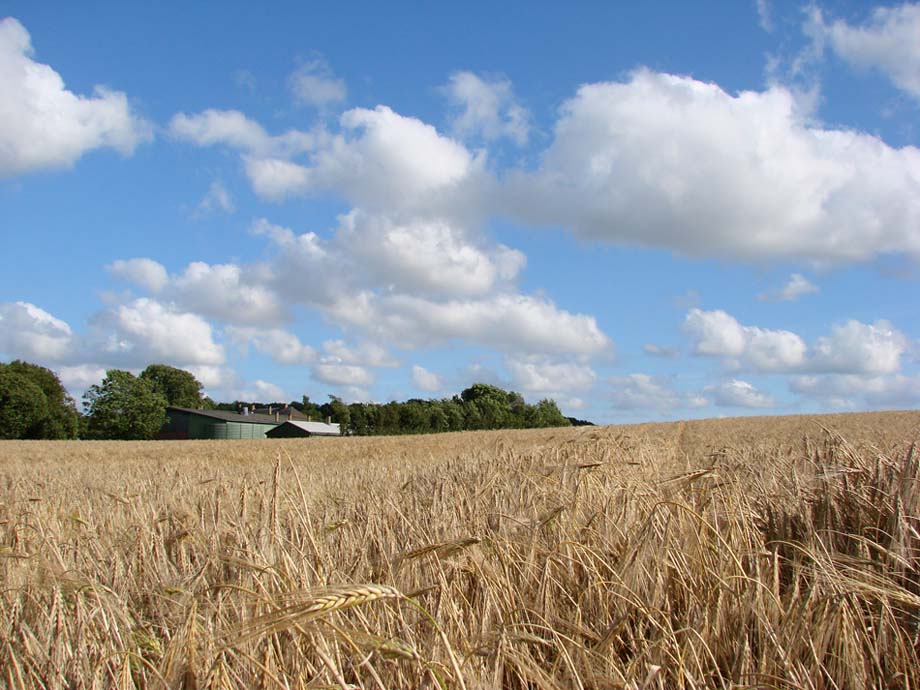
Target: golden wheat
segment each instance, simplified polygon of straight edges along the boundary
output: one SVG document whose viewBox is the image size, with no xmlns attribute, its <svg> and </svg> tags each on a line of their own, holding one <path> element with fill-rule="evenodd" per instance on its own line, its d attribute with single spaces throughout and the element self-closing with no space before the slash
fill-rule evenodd
<svg viewBox="0 0 920 690">
<path fill-rule="evenodd" d="M 0 452 L 0 687 L 17 688 L 598 688 L 920 688 L 920 453 L 911 446 L 920 429 L 920 412 L 903 412 L 384 438 L 162 443 L 4 442 Z"/>
</svg>

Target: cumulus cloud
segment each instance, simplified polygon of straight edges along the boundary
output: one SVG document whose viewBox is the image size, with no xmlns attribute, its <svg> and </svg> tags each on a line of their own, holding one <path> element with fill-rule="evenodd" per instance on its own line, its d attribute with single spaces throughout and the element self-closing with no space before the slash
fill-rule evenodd
<svg viewBox="0 0 920 690">
<path fill-rule="evenodd" d="M 263 283 L 262 278 L 256 270 L 232 264 L 209 264 L 202 262 L 191 262 L 181 274 L 169 276 L 162 265 L 148 258 L 136 258 L 127 260 L 117 260 L 106 266 L 107 271 L 118 278 L 137 285 L 175 304 L 178 308 L 223 321 L 230 324 L 245 325 L 274 326 L 288 320 L 288 314 L 278 295 Z"/>
<path fill-rule="evenodd" d="M 761 92 L 746 91 L 733 95 L 710 83 L 640 68 L 626 81 L 584 85 L 564 106 L 555 127 L 555 138 L 536 171 L 510 174 L 504 188 L 512 214 L 534 224 L 566 227 L 587 238 L 668 249 L 685 255 L 715 256 L 752 261 L 804 259 L 820 263 L 865 261 L 885 253 L 903 253 L 920 259 L 920 154 L 916 147 L 892 148 L 875 136 L 848 130 L 823 129 L 808 123 L 790 92 L 778 85 Z"/>
<path fill-rule="evenodd" d="M 443 378 L 419 365 L 413 365 L 411 372 L 411 380 L 414 387 L 419 390 L 431 393 L 439 391 L 444 389 L 445 385 Z"/>
<path fill-rule="evenodd" d="M 223 110 L 209 109 L 200 113 L 191 115 L 180 113 L 174 115 L 169 124 L 169 132 L 174 138 L 202 146 L 224 145 L 261 157 L 282 156 L 292 156 L 311 151 L 317 144 L 317 133 L 310 133 L 292 129 L 281 135 L 275 136 L 269 135 L 263 127 L 237 110 Z"/>
<path fill-rule="evenodd" d="M 28 302 L 19 301 L 14 303 L 0 303 L 0 352 L 8 357 L 49 363 L 66 361 L 75 357 L 78 343 L 69 325 L 40 308 Z"/>
<path fill-rule="evenodd" d="M 507 136 L 520 146 L 526 144 L 530 127 L 530 117 L 528 112 L 518 104 L 513 94 L 510 81 L 503 79 L 486 80 L 470 72 L 462 71 L 451 75 L 448 83 L 443 89 L 448 98 L 453 110 L 450 120 L 453 131 L 462 138 L 479 137 L 487 141 Z"/>
<path fill-rule="evenodd" d="M 341 79 L 335 77 L 331 69 L 325 60 L 318 58 L 304 64 L 291 74 L 288 81 L 289 87 L 296 101 L 301 104 L 321 108 L 345 100 L 347 93 L 345 82 Z"/>
<path fill-rule="evenodd" d="M 400 224 L 385 216 L 367 214 L 356 210 L 342 217 L 337 239 L 344 253 L 348 252 L 371 273 L 377 284 L 391 286 L 403 291 L 450 295 L 479 295 L 488 293 L 499 283 L 506 283 L 514 279 L 526 262 L 524 255 L 503 245 L 492 247 L 479 246 L 469 239 L 465 230 L 444 219 L 414 219 Z"/>
<path fill-rule="evenodd" d="M 326 354 L 323 361 L 329 363 L 353 364 L 374 367 L 394 367 L 399 366 L 399 361 L 389 353 L 387 349 L 377 343 L 365 342 L 355 345 L 348 345 L 344 340 L 328 340 L 323 343 L 323 349 Z"/>
<path fill-rule="evenodd" d="M 828 26 L 824 26 L 827 42 L 835 54 L 850 64 L 860 68 L 877 70 L 883 74 L 898 88 L 920 101 L 920 9 L 920 4 L 907 3 L 891 7 L 878 7 L 873 10 L 867 22 L 858 26 L 853 26 L 842 20 L 835 21 Z"/>
<path fill-rule="evenodd" d="M 843 373 L 888 374 L 900 370 L 900 358 L 909 350 L 909 341 L 901 332 L 893 328 L 889 322 L 880 320 L 873 324 L 864 324 L 854 319 L 842 324 L 833 326 L 830 335 L 819 338 L 815 343 L 812 364 L 813 370 Z"/>
<path fill-rule="evenodd" d="M 774 406 L 775 402 L 772 396 L 758 390 L 751 384 L 742 380 L 732 379 L 704 389 L 704 393 L 711 395 L 716 405 L 724 407 L 765 408 Z"/>
<path fill-rule="evenodd" d="M 914 407 L 920 404 L 920 377 L 899 374 L 883 376 L 844 374 L 830 374 L 826 375 L 794 377 L 790 384 L 790 389 L 794 392 L 824 401 L 839 409 L 854 409 L 860 407 L 878 408 L 883 407 Z"/>
<path fill-rule="evenodd" d="M 202 262 L 191 262 L 181 275 L 173 277 L 168 294 L 185 309 L 222 320 L 228 323 L 262 325 L 274 325 L 287 320 L 286 310 L 275 292 L 261 284 L 241 267 L 234 264 L 209 264 Z"/>
<path fill-rule="evenodd" d="M 455 340 L 490 345 L 505 349 L 547 354 L 570 354 L 593 355 L 611 347 L 610 339 L 599 329 L 593 316 L 571 313 L 559 309 L 550 301 L 525 295 L 501 294 L 477 300 L 449 300 L 440 302 L 410 295 L 378 295 L 366 291 L 331 306 L 327 312 L 330 318 L 342 324 L 360 326 L 373 334 L 390 339 L 406 347 Z"/>
<path fill-rule="evenodd" d="M 794 272 L 789 278 L 783 288 L 774 294 L 769 293 L 765 293 L 758 296 L 761 301 L 795 301 L 804 295 L 818 292 L 819 288 L 802 275 Z"/>
<path fill-rule="evenodd" d="M 268 356 L 277 363 L 288 365 L 300 365 L 313 363 L 319 357 L 316 349 L 303 343 L 297 336 L 283 329 L 262 329 L 247 327 L 229 326 L 225 331 L 230 340 L 245 348 L 251 346 L 257 351 Z"/>
<path fill-rule="evenodd" d="M 128 303 L 117 305 L 95 315 L 91 321 L 90 349 L 87 358 L 132 367 L 145 366 L 153 361 L 177 365 L 219 365 L 225 361 L 223 347 L 215 341 L 211 325 L 198 315 L 180 311 L 149 298 L 138 298 Z"/>
<path fill-rule="evenodd" d="M 65 388 L 76 400 L 82 398 L 83 394 L 90 386 L 98 384 L 102 381 L 106 374 L 106 368 L 93 364 L 81 364 L 72 366 L 61 366 L 56 372 Z"/>
<path fill-rule="evenodd" d="M 112 148 L 124 155 L 130 155 L 138 144 L 152 139 L 152 127 L 133 112 L 124 93 L 97 85 L 91 97 L 76 94 L 66 89 L 62 77 L 48 65 L 34 61 L 30 35 L 23 25 L 11 16 L 0 21 L 0 111 L 0 177 L 12 176 L 34 170 L 70 167 L 85 153 L 98 148 Z"/>
<path fill-rule="evenodd" d="M 235 397 L 242 400 L 268 402 L 281 401 L 285 400 L 286 396 L 284 390 L 278 385 L 258 379 L 243 389 L 241 389 Z"/>
<path fill-rule="evenodd" d="M 707 311 L 692 309 L 686 317 L 683 328 L 693 342 L 693 351 L 697 354 L 725 358 L 729 365 L 761 372 L 823 372 L 879 374 L 899 371 L 901 357 L 908 352 L 910 344 L 906 336 L 883 319 L 872 325 L 853 320 L 833 326 L 829 335 L 818 338 L 810 348 L 797 334 L 788 331 L 763 329 L 758 327 L 741 325 L 734 317 L 721 310 Z"/>
<path fill-rule="evenodd" d="M 626 410 L 653 410 L 663 414 L 674 409 L 704 407 L 709 401 L 701 395 L 679 391 L 674 386 L 670 379 L 641 373 L 635 373 L 624 377 L 613 377 L 609 381 L 613 389 L 611 399 L 614 408 Z"/>
<path fill-rule="evenodd" d="M 745 366 L 758 371 L 777 372 L 793 370 L 803 365 L 806 357 L 807 347 L 801 337 L 789 331 L 764 329 L 753 326 L 743 326 L 732 316 L 721 310 L 705 311 L 694 308 L 688 314 L 684 323 L 684 331 L 693 339 L 693 350 L 696 354 L 728 358 L 734 361 L 736 366 Z"/>
<path fill-rule="evenodd" d="M 163 265 L 149 258 L 134 258 L 126 260 L 119 259 L 105 266 L 106 271 L 118 279 L 137 285 L 153 293 L 157 293 L 167 285 L 169 280 L 168 273 Z"/>
<path fill-rule="evenodd" d="M 372 385 L 376 379 L 372 373 L 362 366 L 333 363 L 318 363 L 313 366 L 311 370 L 313 378 L 327 384 L 341 386 L 354 386 L 359 387 Z"/>
<path fill-rule="evenodd" d="M 507 358 L 505 364 L 511 376 L 513 386 L 526 392 L 549 394 L 584 390 L 590 388 L 596 381 L 596 374 L 590 366 L 573 362 L 559 361 L 543 356 L 513 356 Z"/>
</svg>

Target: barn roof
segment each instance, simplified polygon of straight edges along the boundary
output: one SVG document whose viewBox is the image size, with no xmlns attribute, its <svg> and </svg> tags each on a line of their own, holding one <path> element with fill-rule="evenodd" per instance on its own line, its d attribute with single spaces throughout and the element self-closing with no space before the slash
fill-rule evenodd
<svg viewBox="0 0 920 690">
<path fill-rule="evenodd" d="M 236 412 L 219 410 L 207 410 L 201 409 L 185 408 L 170 406 L 166 411 L 176 411 L 182 413 L 192 414 L 217 420 L 229 422 L 239 422 L 255 424 L 263 424 L 275 426 L 279 425 L 280 421 L 276 421 L 273 415 L 259 414 L 255 414 L 243 415 Z"/>
<path fill-rule="evenodd" d="M 294 420 L 292 421 L 286 421 L 278 427 L 283 427 L 294 426 L 312 435 L 332 435 L 337 436 L 341 435 L 340 424 L 329 424 L 318 422 L 311 422 Z"/>
</svg>

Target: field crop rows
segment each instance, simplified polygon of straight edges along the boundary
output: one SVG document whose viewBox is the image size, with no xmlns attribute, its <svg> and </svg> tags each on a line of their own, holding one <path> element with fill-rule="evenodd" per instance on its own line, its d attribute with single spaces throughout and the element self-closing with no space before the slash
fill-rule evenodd
<svg viewBox="0 0 920 690">
<path fill-rule="evenodd" d="M 920 452 L 911 448 L 920 428 L 920 412 L 907 412 L 405 437 L 215 442 L 4 442 L 0 452 L 0 688 L 740 688 L 916 688 L 920 682 L 920 490 Z"/>
</svg>

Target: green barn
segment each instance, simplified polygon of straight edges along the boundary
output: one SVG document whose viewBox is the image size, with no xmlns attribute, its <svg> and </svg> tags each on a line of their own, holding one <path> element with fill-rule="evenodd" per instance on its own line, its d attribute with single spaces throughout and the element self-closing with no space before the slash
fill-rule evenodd
<svg viewBox="0 0 920 690">
<path fill-rule="evenodd" d="M 260 414 L 243 414 L 227 411 L 184 408 L 170 406 L 166 410 L 168 422 L 156 437 L 160 439 L 265 439 L 268 431 L 278 426 L 283 420 L 276 415 Z"/>
</svg>

